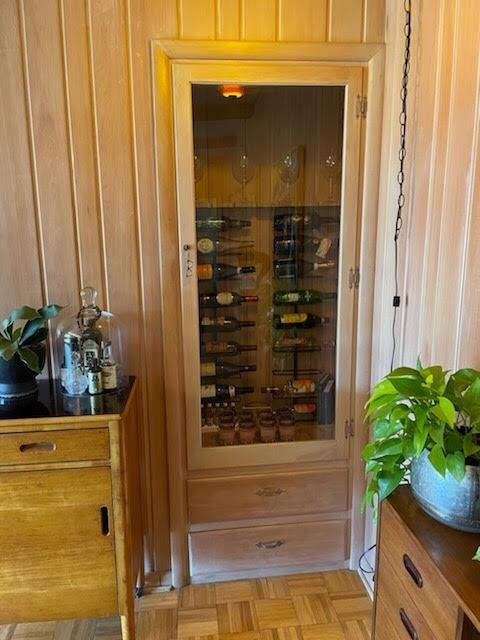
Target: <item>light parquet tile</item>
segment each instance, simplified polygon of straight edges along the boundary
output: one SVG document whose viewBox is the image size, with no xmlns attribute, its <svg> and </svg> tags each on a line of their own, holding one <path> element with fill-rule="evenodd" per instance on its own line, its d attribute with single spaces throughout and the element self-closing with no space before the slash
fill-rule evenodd
<svg viewBox="0 0 480 640">
<path fill-rule="evenodd" d="M 304 574 L 188 586 L 180 590 L 147 595 L 136 602 L 137 618 L 137 640 L 370 640 L 372 605 L 357 574 L 350 571 L 331 571 L 323 573 Z M 0 640 L 121 640 L 121 630 L 119 617 L 94 620 L 48 622 L 0 626 Z"/>
<path fill-rule="evenodd" d="M 291 599 L 264 599 L 255 601 L 255 607 L 258 623 L 260 629 L 278 629 L 292 627 L 300 626 L 295 607 Z"/>
</svg>

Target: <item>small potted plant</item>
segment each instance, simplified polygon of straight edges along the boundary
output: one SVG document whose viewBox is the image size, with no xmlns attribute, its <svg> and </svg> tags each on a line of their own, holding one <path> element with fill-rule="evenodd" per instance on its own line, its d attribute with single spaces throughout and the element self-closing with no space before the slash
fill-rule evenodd
<svg viewBox="0 0 480 640">
<path fill-rule="evenodd" d="M 62 307 L 52 304 L 36 310 L 28 306 L 21 306 L 10 312 L 0 323 L 0 398 L 17 399 L 32 395 L 37 389 L 36 377 L 42 370 L 45 364 L 46 352 L 46 340 L 48 336 L 47 322 L 58 314 Z"/>
<path fill-rule="evenodd" d="M 451 374 L 440 366 L 424 367 L 418 362 L 417 369 L 403 367 L 395 369 L 376 385 L 366 405 L 366 415 L 373 425 L 373 439 L 364 449 L 363 456 L 369 478 L 363 504 L 368 504 L 375 510 L 377 500 L 385 499 L 405 478 L 410 480 L 413 494 L 424 510 L 437 519 L 457 529 L 480 532 L 480 502 L 478 498 L 480 486 L 480 372 L 473 369 L 463 369 Z"/>
</svg>

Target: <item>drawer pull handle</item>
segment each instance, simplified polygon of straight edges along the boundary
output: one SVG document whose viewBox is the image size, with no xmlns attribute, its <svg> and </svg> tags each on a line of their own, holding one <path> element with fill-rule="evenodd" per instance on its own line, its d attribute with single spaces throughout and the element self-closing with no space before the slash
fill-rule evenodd
<svg viewBox="0 0 480 640">
<path fill-rule="evenodd" d="M 110 534 L 109 521 L 109 511 L 107 506 L 101 506 L 100 509 L 101 530 L 103 536 L 107 536 Z"/>
<path fill-rule="evenodd" d="M 406 613 L 402 607 L 399 611 L 400 618 L 407 632 L 412 640 L 419 640 L 418 634 L 413 624 Z"/>
<path fill-rule="evenodd" d="M 265 488 L 259 489 L 256 493 L 256 495 L 260 496 L 271 497 L 277 496 L 283 494 L 281 493 L 286 493 L 286 490 L 281 488 L 273 488 L 267 487 Z"/>
<path fill-rule="evenodd" d="M 263 542 L 264 541 L 257 542 L 255 546 L 259 549 L 274 549 L 279 547 L 285 544 L 285 540 L 273 540 L 275 541 L 271 541 Z"/>
<path fill-rule="evenodd" d="M 19 446 L 19 451 L 23 453 L 30 451 L 56 451 L 56 444 L 53 442 L 43 441 L 41 442 L 24 443 Z"/>
<path fill-rule="evenodd" d="M 406 570 L 418 588 L 423 588 L 423 579 L 420 573 L 413 562 L 407 554 L 403 554 L 403 563 Z"/>
</svg>

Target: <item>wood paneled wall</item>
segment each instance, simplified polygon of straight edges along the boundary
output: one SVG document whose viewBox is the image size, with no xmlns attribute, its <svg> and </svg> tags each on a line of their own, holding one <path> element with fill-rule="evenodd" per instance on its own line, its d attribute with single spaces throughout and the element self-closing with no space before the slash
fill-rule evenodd
<svg viewBox="0 0 480 640">
<path fill-rule="evenodd" d="M 100 303 L 119 315 L 127 328 L 128 347 L 127 367 L 140 378 L 143 430 L 141 434 L 144 459 L 144 514 L 146 530 L 147 570 L 161 574 L 170 568 L 169 523 L 162 359 L 162 332 L 158 216 L 156 195 L 149 48 L 149 40 L 166 38 L 283 41 L 384 42 L 384 0 L 145 0 L 1 0 L 0 5 L 0 209 L 0 314 L 21 303 L 36 305 L 53 301 L 77 309 L 79 288 L 90 284 L 99 290 Z"/>
</svg>

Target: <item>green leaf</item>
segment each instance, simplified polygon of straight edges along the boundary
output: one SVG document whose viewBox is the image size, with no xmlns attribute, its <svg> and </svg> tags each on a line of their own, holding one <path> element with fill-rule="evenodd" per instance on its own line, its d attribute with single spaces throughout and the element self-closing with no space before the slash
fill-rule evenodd
<svg viewBox="0 0 480 640">
<path fill-rule="evenodd" d="M 448 371 L 443 370 L 441 366 L 436 365 L 421 370 L 420 373 L 426 384 L 440 394 L 444 393 L 446 386 L 445 378 Z"/>
<path fill-rule="evenodd" d="M 396 390 L 393 386 L 391 382 L 386 378 L 382 379 L 374 388 L 366 405 L 367 406 L 373 401 L 380 397 L 388 395 L 396 395 Z"/>
<path fill-rule="evenodd" d="M 41 327 L 27 339 L 24 341 L 23 336 L 20 342 L 21 346 L 28 346 L 41 343 L 45 341 L 48 337 L 48 329 L 45 327 Z"/>
<path fill-rule="evenodd" d="M 480 561 L 480 548 L 479 546 L 473 557 L 472 558 L 473 560 Z"/>
<path fill-rule="evenodd" d="M 404 469 L 398 469 L 394 471 L 383 471 L 378 474 L 378 485 L 379 499 L 381 500 L 385 499 L 389 495 L 397 488 L 404 477 L 405 473 Z"/>
<path fill-rule="evenodd" d="M 398 437 L 392 437 L 386 439 L 376 446 L 375 454 L 372 457 L 376 459 L 381 458 L 388 455 L 397 455 L 402 453 L 403 444 L 403 440 Z"/>
<path fill-rule="evenodd" d="M 428 457 L 432 465 L 436 470 L 439 474 L 445 477 L 446 469 L 446 461 L 443 449 L 439 444 L 435 444 L 430 452 Z"/>
<path fill-rule="evenodd" d="M 367 443 L 369 444 L 366 444 L 362 452 L 362 457 L 364 461 L 368 461 L 374 454 L 376 450 L 376 446 L 372 443 Z"/>
<path fill-rule="evenodd" d="M 446 460 L 447 468 L 451 475 L 459 482 L 464 478 L 465 474 L 465 459 L 463 453 L 459 451 L 447 454 Z"/>
<path fill-rule="evenodd" d="M 59 305 L 54 304 L 50 304 L 42 307 L 38 309 L 38 313 L 46 320 L 50 320 L 57 316 L 64 307 Z"/>
<path fill-rule="evenodd" d="M 431 423 L 429 427 L 429 432 L 430 436 L 434 442 L 442 446 L 443 446 L 444 439 L 445 423 Z"/>
<path fill-rule="evenodd" d="M 451 401 L 447 398 L 442 396 L 438 400 L 439 403 L 430 409 L 430 412 L 437 416 L 441 420 L 447 423 L 450 427 L 454 426 L 456 418 L 456 411 L 454 406 Z"/>
<path fill-rule="evenodd" d="M 21 345 L 31 344 L 43 341 L 44 338 L 38 339 L 38 335 L 36 335 L 39 329 L 49 320 L 55 317 L 60 312 L 63 307 L 54 304 L 50 304 L 38 309 L 38 316 L 25 324 L 20 342 Z"/>
<path fill-rule="evenodd" d="M 27 306 L 20 306 L 13 310 L 2 322 L 2 326 L 3 330 L 7 329 L 11 325 L 17 320 L 30 320 L 39 317 L 39 313 L 31 307 Z"/>
<path fill-rule="evenodd" d="M 26 364 L 28 368 L 37 373 L 40 373 L 39 359 L 37 354 L 29 348 L 25 347 L 21 347 L 17 350 L 22 361 Z"/>
<path fill-rule="evenodd" d="M 14 355 L 17 351 L 18 347 L 16 343 L 12 343 L 8 341 L 5 341 L 6 344 L 3 344 L 3 346 L 0 346 L 0 357 L 7 361 L 9 361 Z"/>
<path fill-rule="evenodd" d="M 384 438 L 388 437 L 402 430 L 404 426 L 400 423 L 396 423 L 389 421 L 391 420 L 384 419 L 378 420 L 374 423 L 373 433 L 375 440 L 380 440 Z"/>
<path fill-rule="evenodd" d="M 473 433 L 467 433 L 463 439 L 463 450 L 465 458 L 471 456 L 480 451 L 480 445 L 476 443 L 473 439 Z"/>
<path fill-rule="evenodd" d="M 413 457 L 415 454 L 413 439 L 411 436 L 404 436 L 402 440 L 402 453 L 403 457 L 407 459 Z"/>
<path fill-rule="evenodd" d="M 419 371 L 423 369 L 423 366 L 421 360 L 420 355 L 417 356 L 417 360 L 416 367 L 418 371 Z"/>
<path fill-rule="evenodd" d="M 367 418 L 374 414 L 376 419 L 382 419 L 386 417 L 396 405 L 397 395 L 385 395 L 375 399 L 368 407 L 366 414 Z"/>
<path fill-rule="evenodd" d="M 429 430 L 427 426 L 423 425 L 424 426 L 415 428 L 413 438 L 413 446 L 414 454 L 417 458 L 424 449 L 429 434 Z"/>
</svg>

